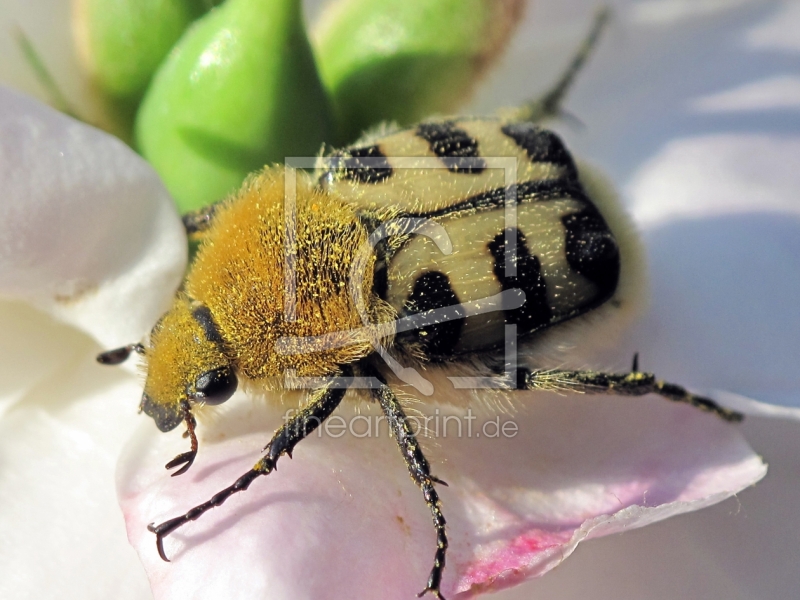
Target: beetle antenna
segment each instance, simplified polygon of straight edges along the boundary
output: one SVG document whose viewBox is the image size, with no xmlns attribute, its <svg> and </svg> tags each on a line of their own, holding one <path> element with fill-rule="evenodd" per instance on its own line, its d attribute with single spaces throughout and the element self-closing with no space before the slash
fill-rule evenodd
<svg viewBox="0 0 800 600">
<path fill-rule="evenodd" d="M 135 343 L 111 350 L 105 351 L 97 355 L 96 359 L 98 363 L 105 365 L 117 365 L 126 361 L 132 352 L 135 352 L 142 355 L 145 354 L 145 347 L 140 343 Z"/>
</svg>

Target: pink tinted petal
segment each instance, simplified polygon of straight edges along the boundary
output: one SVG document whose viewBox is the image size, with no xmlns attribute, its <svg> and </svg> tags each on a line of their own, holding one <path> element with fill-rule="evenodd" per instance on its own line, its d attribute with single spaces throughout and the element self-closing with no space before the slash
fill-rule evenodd
<svg viewBox="0 0 800 600">
<path fill-rule="evenodd" d="M 800 554 L 800 521 L 796 516 L 796 499 L 800 494 L 800 441 L 796 423 L 750 418 L 742 426 L 742 430 L 757 452 L 769 458 L 770 466 L 768 475 L 755 486 L 716 506 L 619 536 L 610 536 L 582 546 L 571 559 L 548 575 L 497 595 L 495 600 L 613 600 L 626 599 L 673 600 L 677 598 L 745 600 L 749 599 L 780 600 L 796 597 L 798 586 L 797 558 Z"/>
<path fill-rule="evenodd" d="M 249 469 L 273 429 L 281 423 L 282 412 L 237 396 L 229 412 L 202 426 L 204 438 L 196 465 L 185 475 L 170 479 L 162 464 L 187 446 L 177 433 L 160 436 L 148 421 L 120 460 L 117 486 L 130 537 L 148 572 L 156 598 L 259 598 L 268 593 L 271 598 L 367 597 L 408 598 L 423 588 L 433 558 L 434 540 L 429 514 L 382 422 L 382 436 L 370 438 L 312 436 L 297 447 L 292 461 L 284 457 L 277 472 L 170 536 L 164 545 L 172 563 L 161 562 L 146 524 L 171 518 L 207 499 Z M 516 417 L 500 414 L 500 424 L 513 419 L 520 431 L 513 437 L 494 437 L 496 413 L 475 415 L 470 438 L 463 420 L 461 438 L 450 420 L 447 438 L 440 420 L 440 436 L 424 443 L 435 473 L 450 485 L 440 488 L 451 544 L 443 587 L 444 595 L 465 597 L 490 589 L 498 589 L 543 573 L 560 563 L 581 540 L 636 527 L 717 502 L 761 479 L 767 469 L 733 426 L 690 408 L 673 406 L 662 400 L 524 395 L 517 397 L 526 404 Z M 366 421 L 355 421 L 356 432 L 365 432 Z M 365 415 L 376 415 L 374 407 L 362 406 Z M 341 414 L 349 419 L 353 409 L 345 406 Z"/>
<path fill-rule="evenodd" d="M 4 192 L 0 209 L 0 295 L 26 301 L 83 330 L 111 347 L 140 339 L 162 313 L 180 281 L 186 264 L 186 239 L 177 213 L 159 178 L 146 162 L 115 138 L 76 121 L 7 88 L 0 88 L 0 186 Z"/>
</svg>

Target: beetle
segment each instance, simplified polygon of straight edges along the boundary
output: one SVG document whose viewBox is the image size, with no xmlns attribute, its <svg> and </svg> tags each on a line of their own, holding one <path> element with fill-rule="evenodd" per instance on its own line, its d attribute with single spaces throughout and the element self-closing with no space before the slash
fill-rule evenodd
<svg viewBox="0 0 800 600">
<path fill-rule="evenodd" d="M 237 195 L 183 217 L 187 233 L 200 241 L 199 250 L 173 306 L 153 328 L 148 344 L 134 344 L 100 354 L 99 362 L 116 365 L 135 351 L 143 356 L 148 373 L 140 407 L 165 432 L 185 423 L 192 447 L 166 464 L 178 476 L 190 467 L 198 451 L 194 412 L 199 406 L 226 403 L 242 381 L 258 389 L 310 388 L 303 408 L 275 432 L 255 466 L 209 500 L 174 518 L 150 527 L 164 561 L 163 538 L 275 470 L 276 462 L 336 411 L 349 389 L 373 400 L 381 407 L 411 476 L 430 511 L 436 535 L 433 565 L 423 592 L 439 598 L 448 545 L 445 516 L 436 487 L 445 483 L 434 475 L 393 386 L 403 381 L 425 396 L 436 392 L 419 370 L 460 365 L 509 394 L 516 390 L 557 390 L 563 392 L 641 396 L 652 393 L 709 411 L 731 423 L 743 416 L 638 369 L 636 358 L 629 373 L 544 368 L 536 359 L 569 340 L 574 343 L 602 334 L 635 312 L 644 282 L 641 252 L 635 234 L 616 198 L 591 169 L 576 162 L 559 137 L 534 123 L 553 113 L 591 48 L 605 19 L 601 17 L 562 80 L 540 101 L 498 118 L 436 118 L 407 129 L 380 128 L 348 147 L 319 158 L 313 175 L 288 167 L 272 166 L 248 178 Z M 520 366 L 505 351 L 517 338 L 528 351 Z"/>
</svg>

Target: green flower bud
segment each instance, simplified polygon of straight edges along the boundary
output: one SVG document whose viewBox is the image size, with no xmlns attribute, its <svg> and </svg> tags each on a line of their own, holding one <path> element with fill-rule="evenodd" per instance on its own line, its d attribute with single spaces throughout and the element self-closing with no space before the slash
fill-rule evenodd
<svg viewBox="0 0 800 600">
<path fill-rule="evenodd" d="M 220 199 L 237 188 L 248 173 L 270 162 L 283 162 L 286 156 L 315 156 L 329 135 L 333 125 L 329 101 L 318 75 L 304 27 L 299 0 L 227 0 L 224 4 L 198 20 L 181 39 L 155 76 L 140 108 L 136 122 L 136 138 L 140 150 L 160 174 L 182 210 L 191 210 Z"/>
<path fill-rule="evenodd" d="M 130 139 L 135 111 L 156 69 L 189 24 L 204 13 L 210 7 L 213 0 L 74 0 L 73 5 L 73 27 L 80 60 L 104 96 L 114 132 Z"/>
<path fill-rule="evenodd" d="M 315 50 L 322 78 L 333 100 L 341 126 L 339 143 L 352 142 L 364 130 L 382 121 L 395 121 L 402 125 L 411 124 L 433 114 L 452 112 L 467 99 L 480 76 L 505 47 L 522 12 L 524 0 L 341 0 L 329 6 L 314 31 Z"/>
<path fill-rule="evenodd" d="M 206 0 L 76 0 L 73 4 L 75 34 L 81 59 L 102 89 L 110 95 L 121 98 L 138 98 L 143 94 L 155 70 L 189 24 L 206 11 Z"/>
</svg>

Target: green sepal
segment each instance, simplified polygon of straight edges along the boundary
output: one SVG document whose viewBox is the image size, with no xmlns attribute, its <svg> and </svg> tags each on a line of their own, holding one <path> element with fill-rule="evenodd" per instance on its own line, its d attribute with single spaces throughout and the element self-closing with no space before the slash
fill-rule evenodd
<svg viewBox="0 0 800 600">
<path fill-rule="evenodd" d="M 139 149 L 159 173 L 183 212 L 195 209 L 220 199 L 237 189 L 247 174 L 269 163 L 283 162 L 286 156 L 316 156 L 323 142 L 330 139 L 333 126 L 331 105 L 319 78 L 303 23 L 300 0 L 229 0 L 196 22 L 181 39 L 155 76 L 145 96 L 136 119 L 136 139 Z"/>
<path fill-rule="evenodd" d="M 323 80 L 333 100 L 340 125 L 339 144 L 351 142 L 363 131 L 383 121 L 392 121 L 406 126 L 435 114 L 451 113 L 467 100 L 474 85 L 482 73 L 501 52 L 519 18 L 524 2 L 520 0 L 340 0 L 329 6 L 314 31 L 315 52 Z"/>
</svg>

